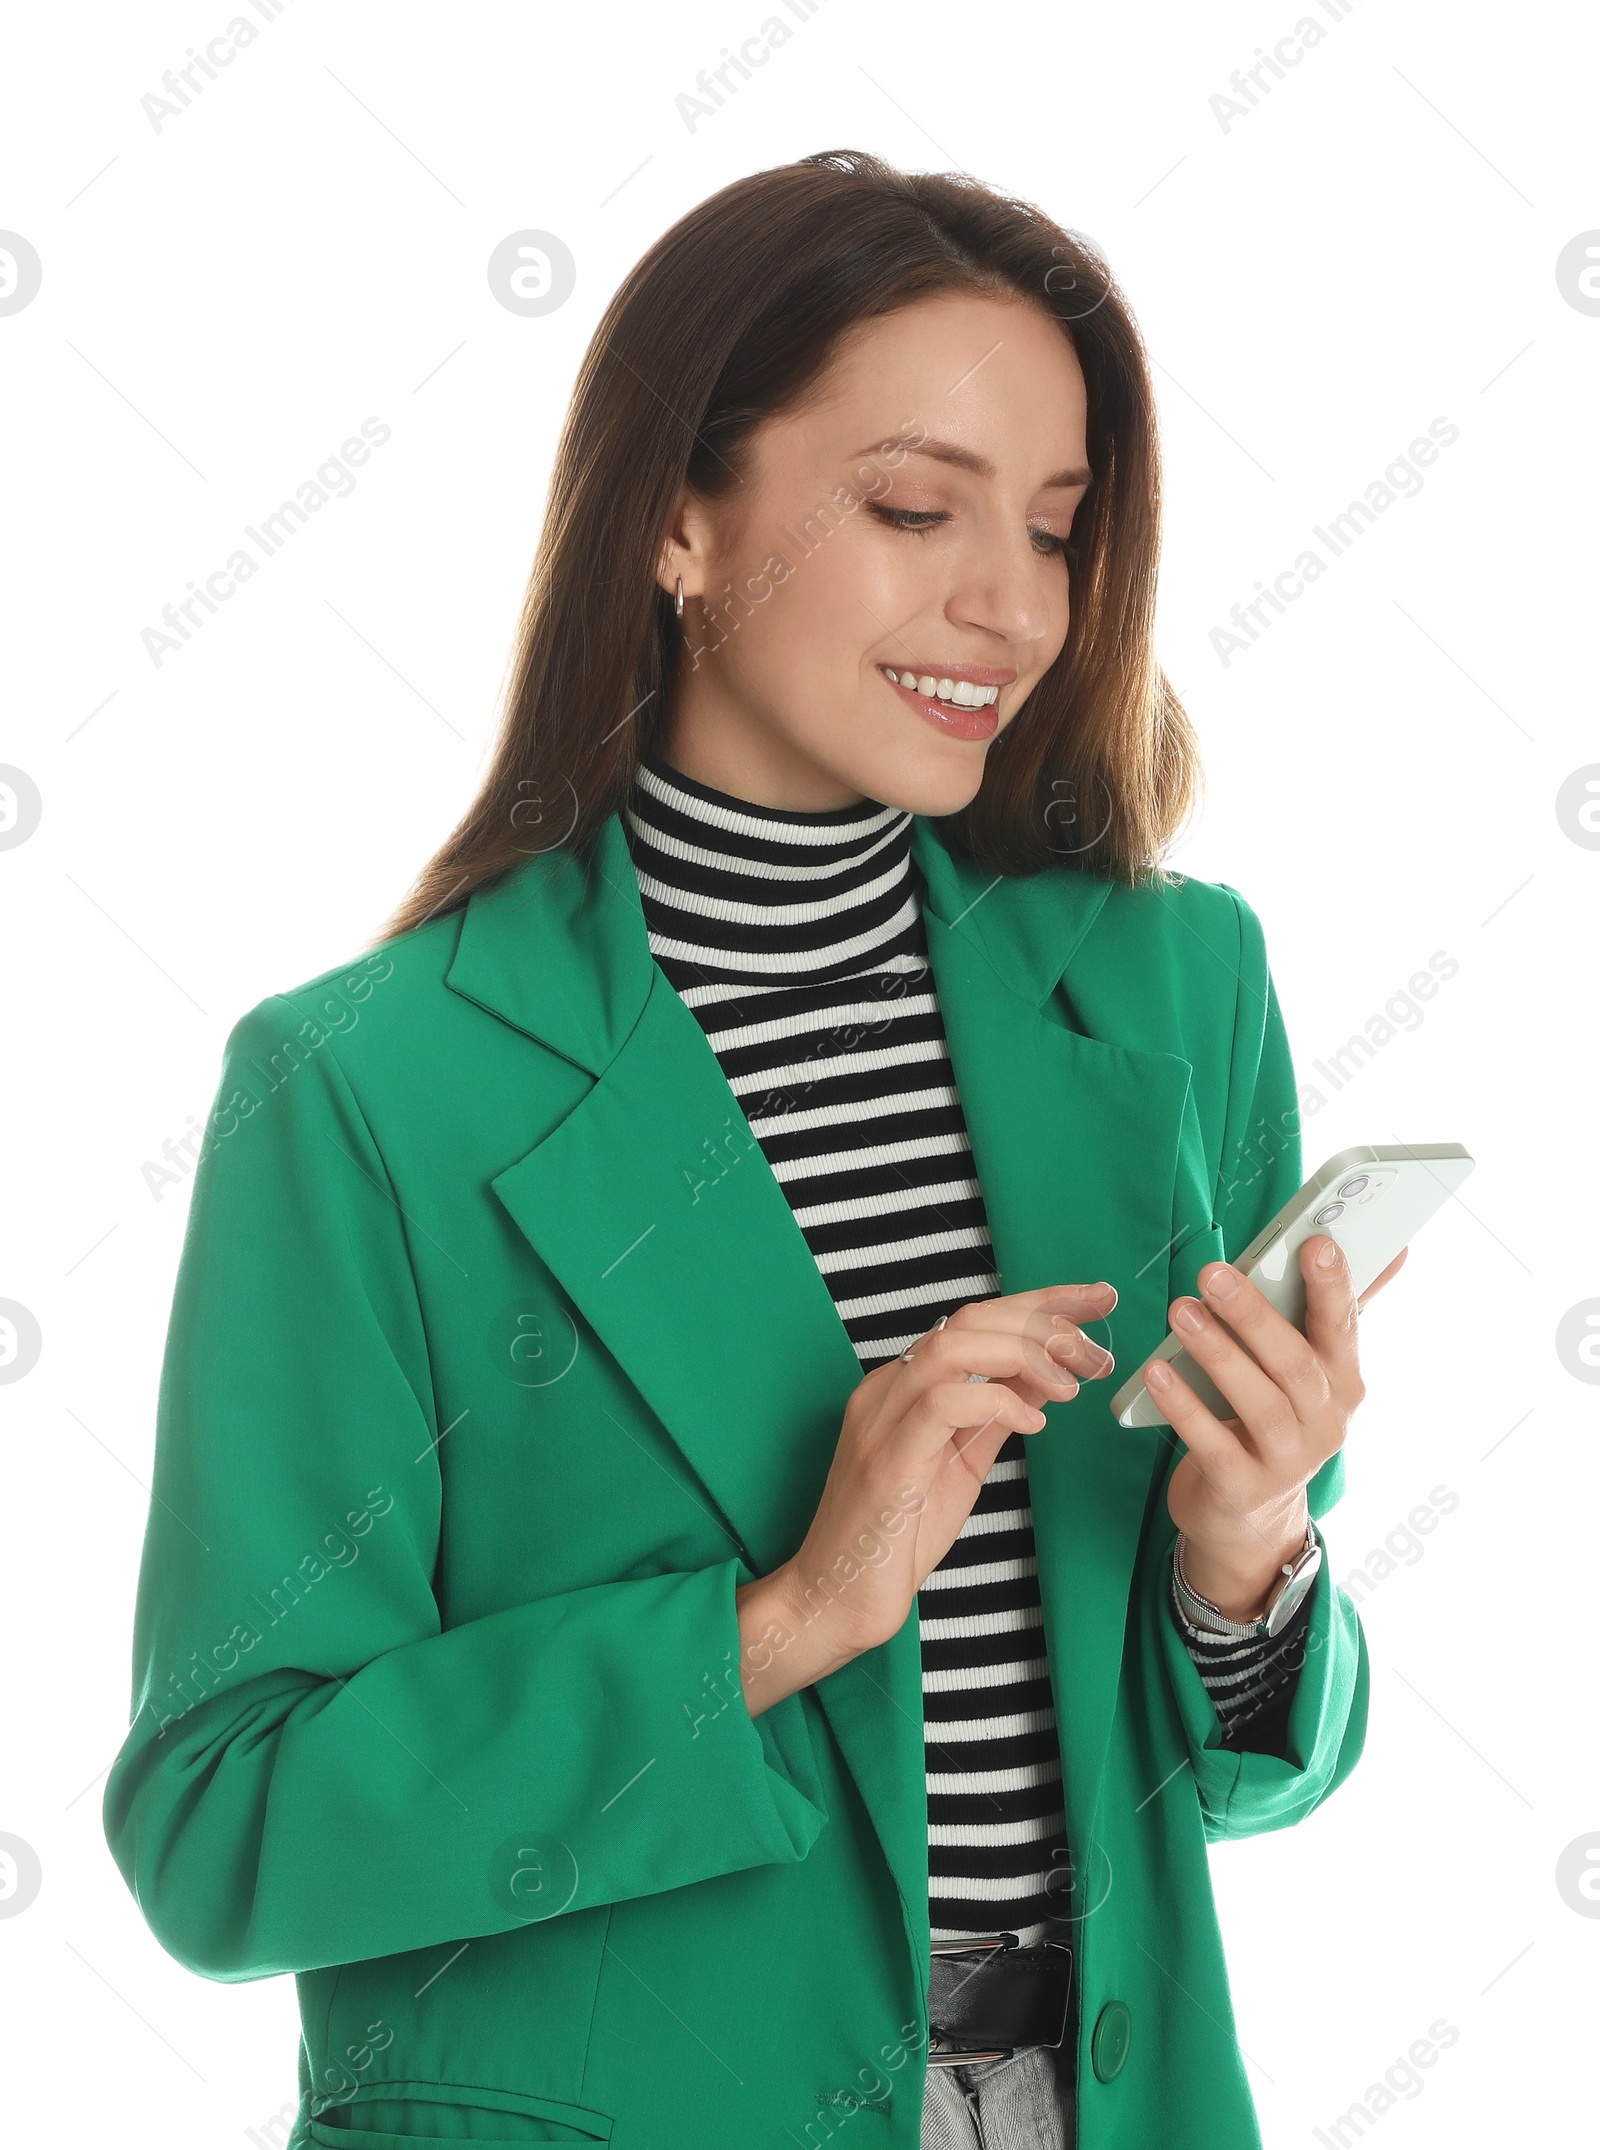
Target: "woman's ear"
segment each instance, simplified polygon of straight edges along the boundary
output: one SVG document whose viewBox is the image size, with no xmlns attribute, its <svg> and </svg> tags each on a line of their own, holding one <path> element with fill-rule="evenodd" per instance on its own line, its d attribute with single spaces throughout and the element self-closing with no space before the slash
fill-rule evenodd
<svg viewBox="0 0 1600 2150">
<path fill-rule="evenodd" d="M 670 537 L 664 545 L 656 563 L 655 577 L 660 588 L 670 595 L 675 595 L 678 580 L 682 571 L 680 562 L 684 557 L 684 550 L 679 541 Z"/>
<path fill-rule="evenodd" d="M 700 595 L 708 585 L 711 544 L 711 518 L 707 504 L 686 486 L 680 497 L 657 562 L 656 578 L 660 587 L 670 596 L 675 596 L 678 580 L 681 576 L 686 597 Z"/>
</svg>

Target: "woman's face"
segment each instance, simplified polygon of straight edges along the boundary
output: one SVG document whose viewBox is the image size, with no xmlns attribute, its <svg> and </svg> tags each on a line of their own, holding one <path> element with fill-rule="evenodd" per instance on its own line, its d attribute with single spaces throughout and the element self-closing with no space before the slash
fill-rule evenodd
<svg viewBox="0 0 1600 2150">
<path fill-rule="evenodd" d="M 685 581 L 684 644 L 675 681 L 666 759 L 700 781 L 763 804 L 815 811 L 871 798 L 934 816 L 958 810 L 978 791 L 985 759 L 1063 646 L 1070 616 L 1067 544 L 1086 485 L 1086 385 L 1067 335 L 1045 311 L 1024 300 L 942 294 L 855 330 L 802 408 L 761 425 L 751 440 L 746 483 L 715 503 L 686 493 L 661 573 L 665 589 Z M 936 692 L 939 681 L 964 683 L 953 700 Z"/>
</svg>

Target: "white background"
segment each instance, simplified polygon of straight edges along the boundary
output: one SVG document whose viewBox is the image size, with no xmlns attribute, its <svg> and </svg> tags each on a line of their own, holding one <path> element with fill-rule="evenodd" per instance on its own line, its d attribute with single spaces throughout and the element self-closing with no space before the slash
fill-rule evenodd
<svg viewBox="0 0 1600 2150">
<path fill-rule="evenodd" d="M 1356 4 L 1254 107 L 1223 126 L 1210 100 L 1304 18 L 1298 0 L 1197 8 L 895 7 L 828 0 L 754 78 L 691 131 L 674 99 L 765 19 L 769 0 L 704 8 L 332 5 L 296 0 L 187 109 L 153 129 L 140 100 L 229 22 L 234 4 L 100 5 L 11 22 L 1 216 L 43 259 L 40 296 L 0 324 L 5 412 L 6 762 L 42 793 L 38 833 L 0 858 L 12 1008 L 0 1288 L 42 1326 L 41 1360 L 3 1395 L 5 1689 L 0 1825 L 43 1861 L 38 1900 L 0 1925 L 7 2103 L 33 2113 L 26 2139 L 207 2149 L 248 2143 L 296 2092 L 293 1981 L 207 1984 L 158 1950 L 102 1844 L 98 1800 L 126 1722 L 130 1628 L 161 1348 L 189 1190 L 150 1191 L 144 1167 L 210 1107 L 224 1034 L 243 1010 L 363 949 L 478 786 L 563 408 L 593 323 L 625 270 L 677 215 L 735 177 L 821 148 L 864 147 L 913 168 L 966 167 L 1093 237 L 1127 288 L 1155 359 L 1169 483 L 1159 648 L 1203 735 L 1209 806 L 1177 862 L 1240 888 L 1261 914 L 1302 1076 L 1367 1024 L 1437 950 L 1459 970 L 1306 1125 L 1307 1165 L 1352 1142 L 1462 1140 L 1480 1162 L 1363 1325 L 1369 1387 L 1328 1541 L 1344 1581 L 1441 1485 L 1459 1502 L 1362 1600 L 1372 1663 L 1371 1730 L 1356 1774 L 1302 1827 L 1212 1851 L 1251 2082 L 1272 2150 L 1314 2142 L 1442 2017 L 1459 2036 L 1370 2127 L 1382 2147 L 1590 2139 L 1598 1920 L 1562 1900 L 1557 1858 L 1600 1824 L 1590 1666 L 1597 1391 L 1557 1356 L 1560 1318 L 1600 1293 L 1592 1119 L 1595 913 L 1600 858 L 1557 819 L 1563 780 L 1600 759 L 1593 664 L 1596 318 L 1557 289 L 1561 248 L 1600 221 L 1594 162 L 1595 19 L 1577 8 Z M 154 666 L 140 636 L 371 416 L 393 429 L 359 478 L 176 653 Z M 1224 666 L 1209 637 L 1440 417 L 1460 438 L 1253 646 Z M 525 226 L 559 233 L 578 261 L 572 299 L 536 320 L 497 305 L 484 274 L 494 244 Z"/>
</svg>

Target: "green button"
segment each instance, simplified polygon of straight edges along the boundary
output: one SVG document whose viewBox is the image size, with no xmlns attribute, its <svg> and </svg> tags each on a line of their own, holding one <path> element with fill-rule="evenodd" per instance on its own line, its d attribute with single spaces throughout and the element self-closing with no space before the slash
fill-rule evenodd
<svg viewBox="0 0 1600 2150">
<path fill-rule="evenodd" d="M 1091 2056 L 1095 2075 L 1103 2082 L 1110 2082 L 1120 2071 L 1126 2059 L 1131 2039 L 1131 2015 L 1126 2005 L 1118 2000 L 1110 2000 L 1101 2010 L 1092 2035 Z"/>
</svg>

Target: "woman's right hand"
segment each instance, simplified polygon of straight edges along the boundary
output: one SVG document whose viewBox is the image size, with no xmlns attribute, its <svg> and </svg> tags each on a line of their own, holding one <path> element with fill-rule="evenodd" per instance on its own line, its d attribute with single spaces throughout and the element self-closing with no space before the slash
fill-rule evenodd
<svg viewBox="0 0 1600 2150">
<path fill-rule="evenodd" d="M 1011 1433 L 1034 1434 L 1047 1423 L 1038 1405 L 1074 1396 L 1082 1380 L 1104 1378 L 1115 1362 L 1079 1325 L 1108 1315 L 1118 1298 L 1110 1283 L 1057 1286 L 967 1303 L 913 1345 L 911 1359 L 894 1358 L 867 1375 L 852 1394 L 818 1509 L 801 1547 L 777 1570 L 737 1589 L 744 1694 L 752 1716 L 895 1635 L 909 1615 L 924 1581 L 959 1535 L 999 1450 Z"/>
</svg>

